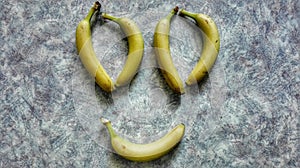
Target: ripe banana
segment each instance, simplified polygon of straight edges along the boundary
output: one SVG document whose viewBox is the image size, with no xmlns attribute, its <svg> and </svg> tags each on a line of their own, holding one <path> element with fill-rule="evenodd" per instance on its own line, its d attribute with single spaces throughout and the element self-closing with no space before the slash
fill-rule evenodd
<svg viewBox="0 0 300 168">
<path fill-rule="evenodd" d="M 159 65 L 163 75 L 169 86 L 176 92 L 182 94 L 184 93 L 184 88 L 183 83 L 179 76 L 177 71 L 174 65 L 171 57 L 169 41 L 170 21 L 174 14 L 178 13 L 178 7 L 175 7 L 166 17 L 160 20 L 156 26 L 155 32 L 154 35 L 154 44 L 157 61 Z"/>
<path fill-rule="evenodd" d="M 204 38 L 203 36 L 203 45 L 200 59 L 188 77 L 186 84 L 189 85 L 195 84 L 201 80 L 208 72 L 212 67 L 216 59 L 219 52 L 220 46 L 220 39 L 218 30 L 216 25 L 214 21 L 208 16 L 204 14 L 191 13 L 182 9 L 181 9 L 179 13 L 179 15 L 189 17 L 195 20 L 198 26 L 203 32 L 205 36 Z"/>
<path fill-rule="evenodd" d="M 117 135 L 113 129 L 109 120 L 102 118 L 101 117 L 101 122 L 106 126 L 109 132 L 111 138 L 111 142 L 112 146 L 116 153 L 125 158 L 132 161 L 136 161 L 141 162 L 150 161 L 158 158 L 166 154 L 180 142 L 183 137 L 185 131 L 185 127 L 184 124 L 179 124 L 163 137 L 160 139 L 151 143 L 145 144 L 137 144 L 130 142 L 127 140 L 122 138 L 118 135 Z"/>
<path fill-rule="evenodd" d="M 78 25 L 76 31 L 76 44 L 78 52 L 80 56 L 80 58 L 83 64 L 90 74 L 94 77 L 97 84 L 104 90 L 108 92 L 110 92 L 114 90 L 114 85 L 111 79 L 105 70 L 96 57 L 92 43 L 91 36 L 91 24 L 90 22 L 93 15 L 100 10 L 101 6 L 101 4 L 97 1 L 90 10 L 88 14 Z"/>
<path fill-rule="evenodd" d="M 128 57 L 122 70 L 117 79 L 115 85 L 118 86 L 116 87 L 125 85 L 129 83 L 135 75 L 138 70 L 139 67 L 142 60 L 144 49 L 144 42 L 142 34 L 135 22 L 127 18 L 117 18 L 112 16 L 105 13 L 103 13 L 102 16 L 104 19 L 108 19 L 115 22 L 115 23 L 120 24 L 119 25 L 125 34 L 127 38 L 128 42 Z"/>
</svg>

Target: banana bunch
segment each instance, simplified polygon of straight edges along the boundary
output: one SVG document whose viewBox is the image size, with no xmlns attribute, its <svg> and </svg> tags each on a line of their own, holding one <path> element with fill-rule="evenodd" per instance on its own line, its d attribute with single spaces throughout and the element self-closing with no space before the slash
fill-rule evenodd
<svg viewBox="0 0 300 168">
<path fill-rule="evenodd" d="M 102 14 L 102 18 L 111 20 L 117 23 L 121 28 L 125 34 L 128 40 L 128 56 L 124 66 L 116 81 L 115 85 L 112 80 L 103 67 L 97 58 L 93 48 L 91 37 L 91 19 L 94 14 L 100 10 L 101 4 L 97 1 L 90 10 L 88 14 L 78 25 L 76 31 L 76 44 L 79 55 L 81 60 L 83 64 L 90 74 L 94 77 L 96 82 L 104 91 L 108 92 L 112 92 L 115 88 L 115 86 L 119 87 L 128 84 L 132 79 L 136 73 L 138 69 L 142 59 L 144 50 L 144 41 L 141 32 L 136 24 L 131 20 L 127 18 L 117 18 L 107 14 L 106 13 Z"/>
<path fill-rule="evenodd" d="M 141 32 L 135 22 L 127 18 L 118 18 L 102 12 L 101 17 L 117 23 L 125 34 L 128 40 L 128 56 L 124 66 L 115 83 L 114 83 L 97 58 L 93 48 L 91 37 L 91 17 L 100 11 L 101 5 L 98 1 L 94 3 L 87 15 L 78 25 L 76 31 L 76 46 L 82 62 L 87 70 L 95 79 L 97 84 L 104 90 L 111 93 L 115 88 L 128 84 L 137 72 L 143 57 L 144 47 L 144 41 Z M 184 86 L 174 65 L 171 56 L 169 40 L 170 22 L 173 16 L 179 12 L 180 16 L 188 17 L 193 19 L 204 33 L 203 42 L 203 46 L 200 59 L 186 80 L 186 84 L 189 85 L 195 84 L 201 80 L 209 71 L 212 67 L 217 57 L 220 47 L 220 42 L 219 33 L 216 25 L 212 19 L 208 16 L 203 14 L 192 13 L 182 9 L 180 12 L 178 7 L 175 7 L 168 15 L 160 20 L 156 26 L 154 34 L 154 39 L 153 43 L 155 48 L 156 58 L 163 75 L 169 86 L 176 92 L 180 94 L 184 94 Z M 101 122 L 105 125 L 109 133 L 111 140 L 111 144 L 116 153 L 129 160 L 136 161 L 148 161 L 156 159 L 166 154 L 178 144 L 183 138 L 185 130 L 185 124 L 180 124 L 175 127 L 168 133 L 166 135 L 155 141 L 147 144 L 137 144 L 124 139 L 116 133 L 112 127 L 111 122 L 104 118 L 100 118 Z"/>
<path fill-rule="evenodd" d="M 218 30 L 216 25 L 212 19 L 208 16 L 203 14 L 199 14 L 188 12 L 183 9 L 179 11 L 179 15 L 189 17 L 195 20 L 198 26 L 203 32 L 205 36 L 203 39 L 203 46 L 200 59 L 188 77 L 186 84 L 189 85 L 195 84 L 198 82 L 206 75 L 213 65 L 217 57 L 219 50 L 220 46 L 220 42 Z M 159 21 L 156 27 L 154 35 L 154 46 L 155 48 L 157 61 L 159 65 L 163 75 L 169 86 L 176 92 L 180 94 L 184 94 L 184 89 L 183 84 L 173 63 L 170 52 L 169 39 L 170 21 L 173 15 L 177 13 L 179 7 L 176 7 L 164 18 Z"/>
<path fill-rule="evenodd" d="M 134 161 L 142 162 L 149 161 L 159 158 L 167 153 L 172 149 L 180 142 L 183 137 L 185 131 L 185 127 L 184 124 L 180 124 L 175 127 L 163 137 L 153 142 L 146 144 L 139 144 L 133 143 L 125 139 L 124 139 L 117 134 L 115 133 L 114 129 L 113 129 L 110 121 L 104 118 L 100 118 L 101 122 L 105 125 L 108 130 L 109 134 L 110 134 L 111 142 L 113 148 L 117 154 L 129 160 Z"/>
</svg>

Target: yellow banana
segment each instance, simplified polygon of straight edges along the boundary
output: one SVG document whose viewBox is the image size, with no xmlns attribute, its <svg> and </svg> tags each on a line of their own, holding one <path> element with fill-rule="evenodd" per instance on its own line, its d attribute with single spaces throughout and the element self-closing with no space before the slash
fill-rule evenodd
<svg viewBox="0 0 300 168">
<path fill-rule="evenodd" d="M 102 16 L 104 19 L 108 19 L 117 23 L 121 28 L 125 34 L 127 38 L 128 42 L 128 57 L 122 70 L 117 79 L 115 85 L 118 86 L 116 87 L 125 85 L 129 83 L 135 75 L 138 70 L 139 67 L 142 60 L 144 49 L 144 42 L 142 34 L 135 22 L 127 18 L 117 18 L 112 16 L 105 13 L 103 13 Z"/>
<path fill-rule="evenodd" d="M 76 31 L 76 44 L 78 52 L 80 56 L 80 58 L 83 64 L 89 73 L 94 77 L 97 84 L 104 90 L 108 92 L 110 92 L 114 90 L 114 85 L 111 79 L 98 60 L 95 54 L 91 38 L 91 24 L 90 22 L 93 15 L 100 10 L 101 4 L 97 1 L 90 10 L 88 14 L 78 25 Z"/>
<path fill-rule="evenodd" d="M 154 35 L 154 44 L 156 55 L 157 61 L 159 65 L 163 75 L 166 81 L 170 87 L 171 88 L 176 92 L 182 94 L 184 93 L 184 88 L 183 83 L 179 76 L 177 71 L 173 63 L 170 52 L 169 38 L 170 24 L 171 19 L 175 13 L 176 14 L 178 11 L 178 7 L 176 7 L 164 18 L 160 20 L 156 26 L 156 27 Z"/>
<path fill-rule="evenodd" d="M 183 137 L 185 131 L 185 127 L 184 124 L 179 124 L 163 137 L 160 139 L 151 143 L 145 144 L 138 144 L 130 142 L 127 140 L 122 138 L 118 135 L 117 135 L 113 129 L 109 120 L 102 118 L 101 117 L 101 122 L 106 126 L 109 132 L 111 139 L 111 144 L 116 153 L 125 158 L 132 161 L 136 161 L 141 162 L 150 161 L 158 158 L 166 154 L 180 142 Z"/>
<path fill-rule="evenodd" d="M 208 72 L 212 67 L 216 59 L 219 52 L 220 46 L 220 39 L 218 30 L 216 25 L 214 21 L 208 16 L 204 14 L 191 13 L 182 9 L 181 9 L 179 13 L 179 15 L 186 16 L 191 18 L 195 20 L 198 26 L 203 32 L 205 36 L 203 38 L 203 45 L 200 59 L 190 74 L 186 82 L 187 85 L 191 85 L 196 83 L 200 81 Z"/>
</svg>

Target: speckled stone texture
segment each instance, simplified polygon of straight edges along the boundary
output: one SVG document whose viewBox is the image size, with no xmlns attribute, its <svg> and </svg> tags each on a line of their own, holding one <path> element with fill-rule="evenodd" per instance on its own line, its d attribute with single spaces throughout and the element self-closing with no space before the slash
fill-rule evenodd
<svg viewBox="0 0 300 168">
<path fill-rule="evenodd" d="M 75 45 L 75 30 L 78 23 L 87 13 L 94 1 L 83 1 L 25 0 L 11 1 L 5 0 L 0 3 L 0 44 L 1 48 L 0 65 L 0 167 L 145 167 L 300 167 L 299 124 L 300 84 L 299 33 L 300 1 L 289 0 L 265 1 L 240 0 L 186 1 L 120 1 L 102 1 L 103 11 L 119 17 L 128 17 L 135 21 L 142 31 L 145 42 L 145 51 L 141 69 L 129 86 L 121 88 L 111 94 L 106 94 L 97 86 L 81 64 Z M 196 86 L 186 88 L 186 94 L 178 96 L 169 89 L 156 66 L 152 44 L 154 28 L 158 20 L 164 16 L 176 5 L 191 12 L 204 13 L 212 17 L 218 26 L 221 38 L 221 46 L 219 56 L 209 76 Z M 107 132 L 98 119 L 102 116 L 111 119 L 114 127 L 121 135 L 135 142 L 143 143 L 157 139 L 179 122 L 186 123 L 186 133 L 181 143 L 167 155 L 155 161 L 144 163 L 136 163 L 125 160 L 112 152 Z M 175 16 L 171 24 L 170 43 L 173 59 L 181 77 L 184 81 L 200 56 L 201 46 L 201 33 L 194 23 L 179 16 Z M 93 43 L 97 56 L 114 80 L 123 66 L 127 51 L 127 43 L 118 25 L 111 22 L 104 22 L 96 18 L 93 30 Z"/>
</svg>

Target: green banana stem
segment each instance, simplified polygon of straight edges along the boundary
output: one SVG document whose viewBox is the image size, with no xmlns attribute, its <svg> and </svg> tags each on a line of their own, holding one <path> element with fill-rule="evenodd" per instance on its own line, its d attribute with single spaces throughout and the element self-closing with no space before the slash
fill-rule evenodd
<svg viewBox="0 0 300 168">
<path fill-rule="evenodd" d="M 93 6 L 90 10 L 88 14 L 87 15 L 84 20 L 86 20 L 90 22 L 91 19 L 95 12 L 95 11 L 99 11 L 101 7 L 101 4 L 97 1 L 96 1 Z"/>
<path fill-rule="evenodd" d="M 100 118 L 100 120 L 107 128 L 111 137 L 112 138 L 117 136 L 117 135 L 114 131 L 112 127 L 111 122 L 110 120 L 104 118 Z"/>
<path fill-rule="evenodd" d="M 117 22 L 117 21 L 119 18 L 112 16 L 106 13 L 103 13 L 102 16 L 105 20 L 106 19 L 116 22 Z"/>
<path fill-rule="evenodd" d="M 189 12 L 183 9 L 182 9 L 179 11 L 179 15 L 183 15 L 193 18 L 194 20 L 197 15 L 196 13 Z"/>
<path fill-rule="evenodd" d="M 177 13 L 179 9 L 179 8 L 177 5 L 166 17 L 166 19 L 171 20 L 171 19 L 173 16 L 173 15 L 177 14 Z"/>
</svg>

